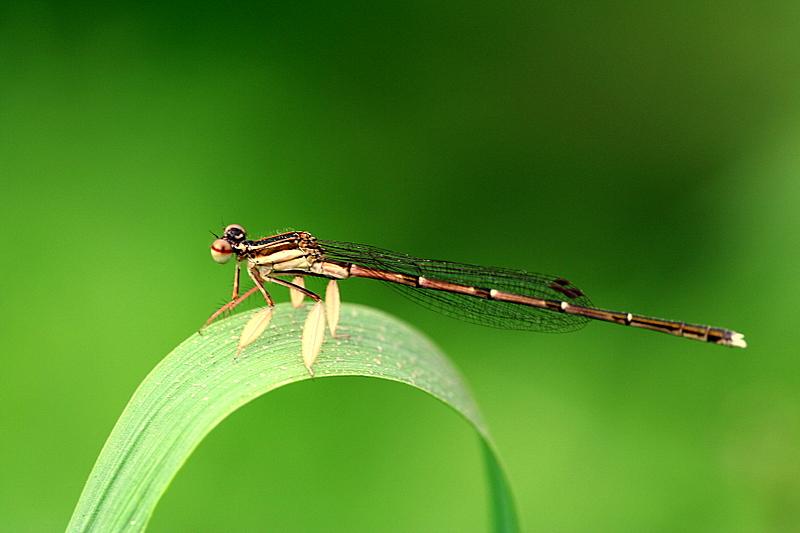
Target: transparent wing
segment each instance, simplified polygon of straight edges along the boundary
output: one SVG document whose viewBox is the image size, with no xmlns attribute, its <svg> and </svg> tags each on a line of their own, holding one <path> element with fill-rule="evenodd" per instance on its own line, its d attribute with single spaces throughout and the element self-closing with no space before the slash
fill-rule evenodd
<svg viewBox="0 0 800 533">
<path fill-rule="evenodd" d="M 497 267 L 486 267 L 446 261 L 423 259 L 367 245 L 345 242 L 318 240 L 326 259 L 355 264 L 365 267 L 418 276 L 486 289 L 494 289 L 537 298 L 565 301 L 573 305 L 592 306 L 589 298 L 579 289 L 561 277 Z M 584 326 L 588 319 L 581 316 L 551 311 L 534 307 L 436 290 L 412 287 L 390 283 L 404 295 L 424 306 L 449 316 L 474 323 L 493 327 L 544 332 L 562 332 L 573 331 Z"/>
</svg>

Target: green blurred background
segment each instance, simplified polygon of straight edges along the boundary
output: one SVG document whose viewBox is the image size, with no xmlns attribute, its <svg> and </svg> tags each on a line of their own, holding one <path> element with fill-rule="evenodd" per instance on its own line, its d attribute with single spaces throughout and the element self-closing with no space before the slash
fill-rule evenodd
<svg viewBox="0 0 800 533">
<path fill-rule="evenodd" d="M 0 8 L 0 165 L 3 239 L 0 398 L 0 530 L 62 531 L 94 461 L 129 396 L 150 369 L 229 296 L 232 271 L 210 261 L 210 231 L 238 221 L 256 235 L 301 228 L 325 238 L 370 243 L 423 256 L 557 273 L 572 279 L 602 306 L 730 327 L 747 333 L 750 349 L 733 350 L 600 323 L 568 336 L 510 332 L 464 324 L 417 307 L 383 285 L 358 279 L 342 284 L 343 299 L 385 309 L 421 328 L 452 357 L 471 385 L 504 457 L 525 530 L 571 532 L 751 532 L 800 530 L 800 368 L 793 332 L 797 327 L 800 173 L 800 6 L 797 2 L 555 3 L 244 4 L 3 2 Z M 485 531 L 487 498 L 478 442 L 468 425 L 437 401 L 405 387 L 355 378 L 309 382 L 280 390 L 243 408 L 210 434 L 177 477 L 153 516 L 151 531 Z"/>
</svg>

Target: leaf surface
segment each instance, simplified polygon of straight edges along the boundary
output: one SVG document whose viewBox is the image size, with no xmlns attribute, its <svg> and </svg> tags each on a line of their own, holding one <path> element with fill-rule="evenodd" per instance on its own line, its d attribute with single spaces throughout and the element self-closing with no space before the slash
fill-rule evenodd
<svg viewBox="0 0 800 533">
<path fill-rule="evenodd" d="M 194 334 L 167 355 L 141 383 L 121 415 L 101 452 L 84 488 L 67 529 L 71 531 L 143 531 L 159 500 L 178 471 L 206 435 L 232 412 L 256 398 L 279 387 L 304 380 L 340 376 L 363 376 L 400 382 L 424 391 L 448 405 L 472 424 L 481 439 L 488 474 L 487 484 L 491 499 L 493 530 L 500 532 L 517 532 L 517 520 L 508 484 L 488 432 L 475 403 L 457 369 L 424 335 L 389 315 L 367 307 L 350 304 L 341 305 L 340 338 L 326 337 L 314 368 L 316 377 L 312 378 L 306 369 L 301 354 L 301 332 L 310 308 L 293 309 L 289 303 L 276 306 L 269 327 L 235 359 L 239 339 L 243 328 L 258 310 L 239 314 L 212 325 L 202 335 Z"/>
</svg>

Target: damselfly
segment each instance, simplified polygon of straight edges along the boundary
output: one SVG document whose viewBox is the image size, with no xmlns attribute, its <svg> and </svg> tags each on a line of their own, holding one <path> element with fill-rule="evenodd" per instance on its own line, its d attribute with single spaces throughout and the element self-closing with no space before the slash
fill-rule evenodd
<svg viewBox="0 0 800 533">
<path fill-rule="evenodd" d="M 710 343 L 745 348 L 746 343 L 742 334 L 724 328 L 694 324 L 593 307 L 588 297 L 565 278 L 504 268 L 484 267 L 447 261 L 423 259 L 366 245 L 335 241 L 319 240 L 307 232 L 293 231 L 248 241 L 244 227 L 233 223 L 211 244 L 211 255 L 217 263 L 227 263 L 235 254 L 236 264 L 231 301 L 225 304 L 208 319 L 208 324 L 225 312 L 233 309 L 258 290 L 268 306 L 246 326 L 240 342 L 240 349 L 257 338 L 268 324 L 274 302 L 266 288 L 268 282 L 291 288 L 292 302 L 297 308 L 305 295 L 316 302 L 303 328 L 304 359 L 309 370 L 319 351 L 326 320 L 331 334 L 335 335 L 339 310 L 338 280 L 353 278 L 370 278 L 393 284 L 413 300 L 448 315 L 475 323 L 502 328 L 547 332 L 563 332 L 577 330 L 592 319 L 656 331 Z M 330 279 L 323 308 L 322 298 L 305 287 L 303 281 L 305 275 Z M 239 295 L 240 269 L 242 261 L 255 287 Z M 277 276 L 293 276 L 291 281 Z"/>
</svg>

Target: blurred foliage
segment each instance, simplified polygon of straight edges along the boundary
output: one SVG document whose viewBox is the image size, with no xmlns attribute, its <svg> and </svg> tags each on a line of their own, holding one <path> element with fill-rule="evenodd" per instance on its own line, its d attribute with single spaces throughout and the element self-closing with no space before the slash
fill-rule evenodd
<svg viewBox="0 0 800 533">
<path fill-rule="evenodd" d="M 194 330 L 229 293 L 232 273 L 208 258 L 209 231 L 234 221 L 261 235 L 288 228 L 306 229 L 326 238 L 370 243 L 419 255 L 564 274 L 604 306 L 730 327 L 745 332 L 751 348 L 735 351 L 597 323 L 567 336 L 484 329 L 429 313 L 373 281 L 342 283 L 342 298 L 383 308 L 425 330 L 460 367 L 473 388 L 505 460 L 526 530 L 535 531 L 792 531 L 800 528 L 800 367 L 791 338 L 798 289 L 800 169 L 800 4 L 795 2 L 555 3 L 266 4 L 9 2 L 0 4 L 0 150 L 5 238 L 0 329 L 3 341 L 0 514 L 8 531 L 63 529 L 101 446 L 132 392 L 158 359 Z M 484 531 L 487 504 L 479 449 L 468 426 L 421 393 L 351 380 L 308 383 L 277 392 L 236 413 L 204 441 L 157 508 L 151 531 L 334 530 L 351 531 Z M 385 502 L 401 501 L 416 512 L 396 517 Z"/>
</svg>

